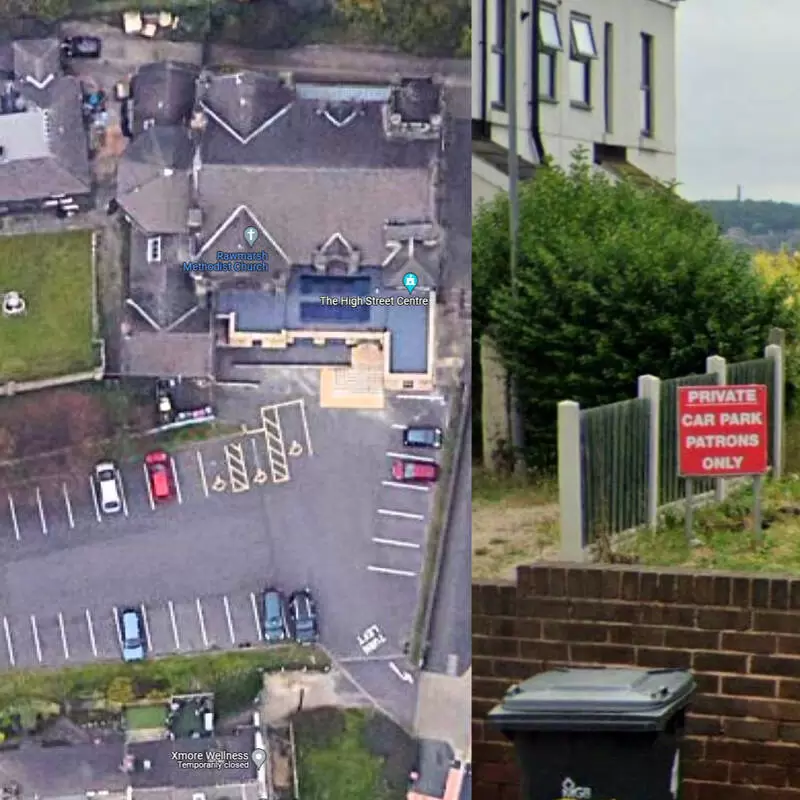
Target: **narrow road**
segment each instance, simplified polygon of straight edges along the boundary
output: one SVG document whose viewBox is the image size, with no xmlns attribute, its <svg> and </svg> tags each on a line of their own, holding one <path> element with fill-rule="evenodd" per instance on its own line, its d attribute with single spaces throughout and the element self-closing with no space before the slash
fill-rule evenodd
<svg viewBox="0 0 800 800">
<path fill-rule="evenodd" d="M 464 445 L 456 468 L 457 472 L 453 511 L 447 536 L 447 543 L 433 609 L 430 646 L 425 671 L 461 676 L 471 666 L 471 489 L 472 441 L 470 424 L 468 422 Z M 471 403 L 466 412 L 471 418 Z"/>
</svg>

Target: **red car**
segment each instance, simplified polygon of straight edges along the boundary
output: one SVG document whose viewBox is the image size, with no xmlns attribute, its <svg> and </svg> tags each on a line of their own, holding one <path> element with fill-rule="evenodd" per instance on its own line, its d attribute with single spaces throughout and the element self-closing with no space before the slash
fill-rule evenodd
<svg viewBox="0 0 800 800">
<path fill-rule="evenodd" d="M 424 482 L 428 483 L 437 481 L 439 469 L 437 463 L 405 460 L 395 460 L 392 464 L 392 475 L 394 480 L 400 482 Z"/>
<path fill-rule="evenodd" d="M 145 467 L 152 497 L 155 502 L 169 501 L 175 497 L 175 479 L 171 457 L 165 451 L 155 451 L 145 455 Z"/>
</svg>

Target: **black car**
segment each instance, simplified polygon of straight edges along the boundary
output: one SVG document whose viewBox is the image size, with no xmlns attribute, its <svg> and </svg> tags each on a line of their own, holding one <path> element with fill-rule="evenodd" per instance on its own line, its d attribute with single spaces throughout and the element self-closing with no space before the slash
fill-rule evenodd
<svg viewBox="0 0 800 800">
<path fill-rule="evenodd" d="M 441 428 L 433 426 L 411 426 L 404 429 L 403 434 L 403 444 L 407 447 L 426 448 L 441 449 L 443 438 L 443 433 Z"/>
<path fill-rule="evenodd" d="M 289 600 L 289 611 L 292 634 L 296 642 L 303 644 L 312 644 L 317 642 L 319 637 L 318 620 L 316 605 L 310 590 L 306 588 L 291 594 Z"/>
<path fill-rule="evenodd" d="M 65 56 L 69 58 L 100 58 L 102 49 L 101 39 L 99 37 L 87 36 L 67 37 L 62 43 L 62 48 Z"/>
</svg>

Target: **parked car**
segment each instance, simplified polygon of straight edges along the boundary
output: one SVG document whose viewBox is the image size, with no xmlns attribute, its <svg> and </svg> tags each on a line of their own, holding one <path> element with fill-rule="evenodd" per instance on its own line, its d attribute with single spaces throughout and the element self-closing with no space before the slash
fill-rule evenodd
<svg viewBox="0 0 800 800">
<path fill-rule="evenodd" d="M 395 481 L 403 482 L 431 483 L 437 481 L 439 470 L 438 464 L 431 462 L 424 462 L 398 459 L 392 462 L 392 476 Z"/>
<path fill-rule="evenodd" d="M 94 471 L 94 482 L 97 495 L 98 504 L 103 513 L 110 514 L 116 514 L 122 510 L 119 470 L 112 462 L 101 462 L 96 465 Z"/>
<path fill-rule="evenodd" d="M 64 39 L 62 43 L 62 48 L 65 56 L 69 58 L 100 58 L 102 50 L 102 45 L 100 37 L 86 36 L 75 36 Z"/>
<path fill-rule="evenodd" d="M 301 644 L 312 644 L 317 642 L 319 637 L 318 626 L 318 619 L 315 601 L 309 589 L 305 588 L 291 594 L 289 600 L 289 614 L 292 633 L 295 641 Z"/>
<path fill-rule="evenodd" d="M 145 658 L 147 649 L 146 644 L 144 621 L 141 610 L 134 608 L 128 608 L 121 611 L 119 620 L 121 641 L 122 655 L 124 662 L 130 662 L 139 661 Z"/>
<path fill-rule="evenodd" d="M 264 641 L 268 643 L 276 643 L 288 641 L 289 636 L 287 617 L 286 600 L 279 590 L 272 588 L 266 588 L 262 594 L 262 624 Z"/>
<path fill-rule="evenodd" d="M 145 457 L 145 467 L 151 495 L 155 502 L 163 502 L 171 500 L 176 496 L 176 484 L 172 458 L 164 451 L 159 450 L 148 453 Z"/>
<path fill-rule="evenodd" d="M 441 449 L 443 440 L 443 433 L 441 428 L 433 426 L 408 426 L 403 432 L 403 446 L 410 447 Z"/>
</svg>

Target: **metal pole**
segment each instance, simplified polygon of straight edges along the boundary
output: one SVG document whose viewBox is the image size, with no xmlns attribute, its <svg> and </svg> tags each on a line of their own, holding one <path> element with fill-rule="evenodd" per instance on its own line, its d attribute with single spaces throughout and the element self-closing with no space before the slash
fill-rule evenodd
<svg viewBox="0 0 800 800">
<path fill-rule="evenodd" d="M 508 122 L 508 166 L 509 188 L 509 271 L 511 287 L 514 292 L 516 287 L 518 258 L 519 206 L 518 184 L 519 180 L 517 93 L 517 0 L 506 0 L 505 69 L 505 88 Z M 510 433 L 514 468 L 516 472 L 524 472 L 522 424 L 516 381 L 512 376 L 509 381 Z"/>
<path fill-rule="evenodd" d="M 756 543 L 760 546 L 763 542 L 761 492 L 763 479 L 761 475 L 756 475 L 753 481 L 754 500 L 753 509 L 753 524 Z"/>
<path fill-rule="evenodd" d="M 693 530 L 693 506 L 694 502 L 693 495 L 693 480 L 690 476 L 685 479 L 685 501 L 686 505 L 685 514 L 685 533 L 687 544 L 691 547 L 694 541 Z"/>
</svg>

